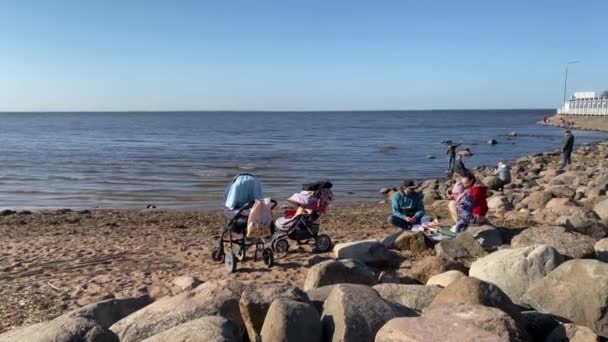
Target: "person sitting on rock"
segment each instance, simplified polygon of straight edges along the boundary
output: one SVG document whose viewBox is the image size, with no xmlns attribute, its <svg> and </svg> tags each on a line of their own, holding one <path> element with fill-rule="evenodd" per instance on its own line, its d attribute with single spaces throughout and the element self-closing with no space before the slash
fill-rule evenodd
<svg viewBox="0 0 608 342">
<path fill-rule="evenodd" d="M 502 160 L 498 162 L 498 166 L 493 175 L 497 175 L 499 180 L 500 180 L 500 185 L 497 190 L 502 191 L 504 190 L 504 186 L 511 183 L 511 167 Z"/>
<path fill-rule="evenodd" d="M 456 182 L 451 189 L 449 189 L 447 194 L 448 206 L 450 216 L 454 222 L 457 222 L 457 207 L 456 203 L 464 193 L 464 186 L 459 178 Z"/>
<path fill-rule="evenodd" d="M 461 178 L 454 186 L 449 194 L 452 200 L 448 203 L 451 215 L 456 224 L 450 229 L 453 233 L 458 233 L 467 229 L 470 222 L 473 218 L 474 199 L 471 190 L 476 181 L 475 176 L 471 173 L 466 173 Z"/>
<path fill-rule="evenodd" d="M 486 217 L 487 213 L 489 209 L 488 207 L 487 200 L 488 187 L 480 181 L 476 181 L 474 185 L 471 187 L 470 192 L 473 198 L 473 207 L 472 211 L 474 216 L 473 223 L 478 225 L 483 224 L 487 222 Z"/>
<path fill-rule="evenodd" d="M 388 223 L 402 229 L 411 229 L 414 224 L 419 224 L 425 213 L 422 195 L 416 191 L 416 183 L 412 180 L 405 180 L 402 185 L 399 192 L 394 195 L 392 202 L 392 213 L 388 218 Z"/>
</svg>

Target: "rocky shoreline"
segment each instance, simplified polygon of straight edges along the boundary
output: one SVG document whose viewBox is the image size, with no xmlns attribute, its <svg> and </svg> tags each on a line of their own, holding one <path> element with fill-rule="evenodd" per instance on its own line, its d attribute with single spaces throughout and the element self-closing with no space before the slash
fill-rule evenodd
<svg viewBox="0 0 608 342">
<path fill-rule="evenodd" d="M 0 217 L 0 232 L 7 237 L 2 243 L 0 315 L 4 331 L 17 325 L 49 320 L 35 325 L 15 329 L 0 335 L 0 341 L 42 341 L 65 340 L 96 341 L 255 341 L 480 341 L 518 341 L 569 340 L 592 341 L 608 337 L 608 200 L 608 143 L 579 147 L 572 156 L 572 165 L 560 171 L 560 154 L 551 152 L 525 156 L 512 163 L 513 181 L 502 191 L 491 189 L 488 199 L 490 224 L 472 227 L 454 239 L 432 244 L 421 233 L 397 232 L 384 222 L 390 210 L 386 203 L 334 208 L 323 220 L 321 229 L 337 242 L 332 253 L 314 255 L 308 247 L 294 245 L 270 270 L 250 261 L 232 276 L 207 257 L 219 233 L 220 212 L 110 211 L 14 214 Z M 429 215 L 448 218 L 445 195 L 453 179 L 426 180 L 421 188 Z M 476 176 L 494 189 L 492 170 L 486 166 L 474 169 Z"/>
<path fill-rule="evenodd" d="M 596 116 L 567 115 L 561 115 L 557 114 L 549 118 L 547 124 L 542 121 L 537 122 L 540 124 L 547 125 L 569 129 L 583 130 L 598 131 L 608 132 L 608 117 Z M 568 122 L 572 124 L 565 124 Z"/>
</svg>

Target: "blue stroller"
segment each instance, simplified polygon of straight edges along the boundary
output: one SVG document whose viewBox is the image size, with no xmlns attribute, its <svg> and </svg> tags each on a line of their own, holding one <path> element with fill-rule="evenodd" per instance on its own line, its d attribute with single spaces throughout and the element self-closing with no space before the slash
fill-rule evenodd
<svg viewBox="0 0 608 342">
<path fill-rule="evenodd" d="M 224 210 L 225 224 L 217 246 L 212 252 L 212 259 L 217 262 L 223 262 L 228 272 L 232 273 L 236 271 L 238 261 L 244 261 L 246 254 L 246 250 L 250 247 L 255 247 L 254 260 L 261 259 L 267 267 L 271 267 L 274 262 L 274 257 L 272 249 L 265 246 L 271 239 L 275 228 L 271 225 L 271 234 L 268 238 L 267 242 L 265 238 L 247 238 L 247 224 L 250 211 L 256 200 L 260 200 L 263 198 L 261 186 L 256 177 L 250 174 L 240 174 L 234 178 L 226 188 L 224 194 L 225 206 Z M 277 206 L 277 201 L 271 200 L 272 206 L 273 210 Z"/>
</svg>

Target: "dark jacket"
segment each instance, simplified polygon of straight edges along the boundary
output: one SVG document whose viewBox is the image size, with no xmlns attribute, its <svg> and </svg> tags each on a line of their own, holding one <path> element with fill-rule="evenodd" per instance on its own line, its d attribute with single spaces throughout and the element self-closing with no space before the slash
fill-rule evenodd
<svg viewBox="0 0 608 342">
<path fill-rule="evenodd" d="M 470 171 L 466 168 L 462 159 L 458 159 L 455 164 L 454 172 L 458 174 L 463 175 L 469 172 Z"/>
<path fill-rule="evenodd" d="M 571 134 L 566 134 L 562 145 L 562 152 L 566 152 L 567 151 L 572 152 L 574 143 L 574 136 Z"/>
<path fill-rule="evenodd" d="M 399 191 L 394 195 L 392 203 L 392 215 L 404 219 L 407 217 L 415 217 L 419 222 L 423 216 L 425 212 L 422 195 L 418 192 L 415 192 L 407 196 L 403 191 Z"/>
<path fill-rule="evenodd" d="M 449 144 L 447 148 L 446 153 L 449 157 L 455 157 L 456 155 L 456 148 L 461 145 L 459 144 Z"/>
</svg>

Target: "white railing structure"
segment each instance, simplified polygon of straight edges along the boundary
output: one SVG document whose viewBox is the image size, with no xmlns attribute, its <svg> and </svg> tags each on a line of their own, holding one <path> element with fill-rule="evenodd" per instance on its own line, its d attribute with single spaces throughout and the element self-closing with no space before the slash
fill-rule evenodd
<svg viewBox="0 0 608 342">
<path fill-rule="evenodd" d="M 605 97 L 599 97 L 579 98 L 573 97 L 566 103 L 558 109 L 558 114 L 569 115 L 576 115 L 599 116 L 608 116 L 608 97 L 604 96 Z"/>
</svg>

